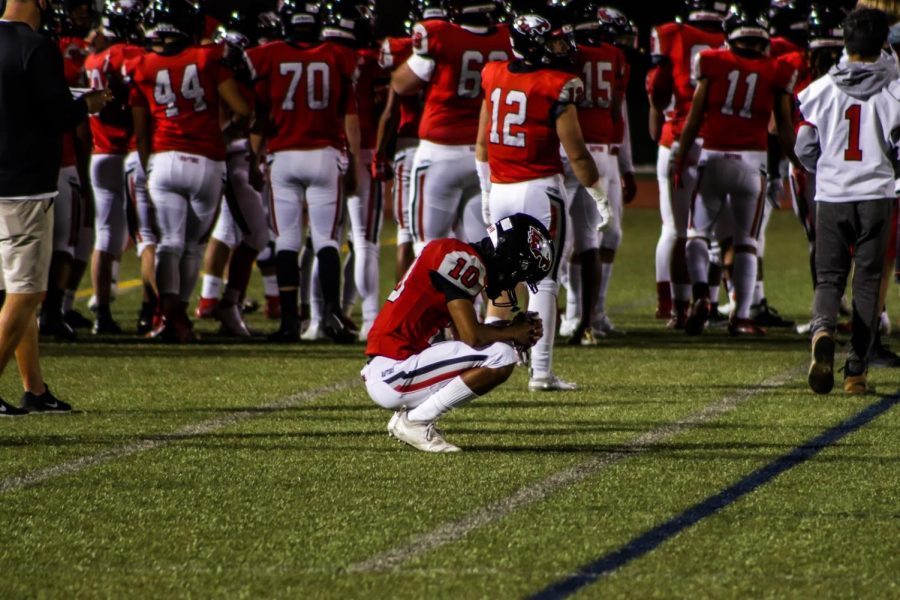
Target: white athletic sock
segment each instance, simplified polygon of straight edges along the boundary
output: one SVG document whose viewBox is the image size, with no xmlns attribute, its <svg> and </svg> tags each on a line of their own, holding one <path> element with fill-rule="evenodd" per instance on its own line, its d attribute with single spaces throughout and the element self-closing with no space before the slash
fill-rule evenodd
<svg viewBox="0 0 900 600">
<path fill-rule="evenodd" d="M 265 293 L 266 297 L 278 297 L 279 293 L 276 275 L 267 275 L 263 277 L 263 281 Z"/>
<path fill-rule="evenodd" d="M 734 259 L 733 275 L 736 301 L 736 318 L 749 319 L 753 297 L 753 290 L 756 282 L 757 266 L 757 259 L 755 255 L 747 252 L 735 252 Z"/>
<path fill-rule="evenodd" d="M 718 303 L 720 285 L 710 285 L 709 290 L 710 303 Z"/>
<path fill-rule="evenodd" d="M 324 302 L 321 290 L 320 279 L 318 275 L 318 260 L 312 260 L 310 269 L 311 275 L 310 283 L 306 288 L 306 293 L 303 295 L 303 287 L 301 287 L 301 303 L 309 303 L 311 308 L 311 323 L 319 323 L 322 319 L 324 311 Z"/>
<path fill-rule="evenodd" d="M 223 278 L 210 275 L 204 275 L 202 281 L 201 298 L 208 299 L 218 299 L 220 296 L 224 282 Z"/>
<path fill-rule="evenodd" d="M 67 289 L 64 293 L 63 305 L 62 310 L 63 314 L 67 313 L 73 309 L 75 298 L 76 300 L 76 290 L 71 290 Z"/>
<path fill-rule="evenodd" d="M 553 347 L 556 329 L 557 295 L 555 282 L 546 279 L 538 284 L 540 291 L 530 296 L 528 307 L 529 311 L 537 312 L 544 325 L 544 336 L 531 348 L 531 368 L 533 377 L 538 378 L 547 376 L 552 370 Z"/>
<path fill-rule="evenodd" d="M 696 238 L 687 240 L 686 249 L 686 253 L 690 278 L 692 283 L 704 283 L 708 282 L 709 262 L 709 247 L 705 240 Z"/>
<path fill-rule="evenodd" d="M 567 296 L 566 303 L 565 319 L 569 321 L 581 320 L 582 280 L 581 265 L 577 263 L 569 263 L 568 275 L 566 283 Z"/>
<path fill-rule="evenodd" d="M 606 298 L 613 268 L 613 262 L 601 262 L 601 268 L 598 299 L 595 305 L 596 316 L 600 316 L 606 313 Z"/>
<path fill-rule="evenodd" d="M 655 262 L 656 282 L 662 282 L 671 281 L 671 264 L 676 242 L 676 238 L 674 234 L 669 234 L 663 231 L 660 236 L 656 247 Z"/>
<path fill-rule="evenodd" d="M 407 413 L 409 420 L 416 422 L 432 423 L 451 410 L 468 402 L 478 396 L 464 383 L 461 377 L 457 376 L 446 385 L 430 396 L 422 403 Z"/>
</svg>

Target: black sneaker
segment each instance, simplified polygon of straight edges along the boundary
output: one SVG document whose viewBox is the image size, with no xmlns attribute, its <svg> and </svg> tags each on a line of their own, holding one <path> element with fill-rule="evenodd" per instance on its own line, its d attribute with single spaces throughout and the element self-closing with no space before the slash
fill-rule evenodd
<svg viewBox="0 0 900 600">
<path fill-rule="evenodd" d="M 101 335 L 112 334 L 117 335 L 123 333 L 121 328 L 112 317 L 108 317 L 98 316 L 92 328 L 92 335 Z"/>
<path fill-rule="evenodd" d="M 15 417 L 27 415 L 29 411 L 25 409 L 16 407 L 11 405 L 0 399 L 0 417 Z"/>
<path fill-rule="evenodd" d="M 77 338 L 77 334 L 73 328 L 63 319 L 62 314 L 57 317 L 45 315 L 41 315 L 39 319 L 39 332 L 41 336 L 51 336 L 60 341 L 75 341 Z"/>
<path fill-rule="evenodd" d="M 93 322 L 78 311 L 73 309 L 66 312 L 63 318 L 66 323 L 73 329 L 89 329 L 93 326 Z"/>
<path fill-rule="evenodd" d="M 753 319 L 756 325 L 762 327 L 773 327 L 777 328 L 782 327 L 789 328 L 794 326 L 796 322 L 784 318 L 780 316 L 778 311 L 768 305 L 765 298 L 759 304 L 751 308 L 755 315 Z"/>
<path fill-rule="evenodd" d="M 46 386 L 46 390 L 42 395 L 37 395 L 26 391 L 23 395 L 21 404 L 23 409 L 32 412 L 46 414 L 60 414 L 70 412 L 72 409 L 71 405 L 58 399 L 53 395 L 48 386 Z"/>
<path fill-rule="evenodd" d="M 326 336 L 332 341 L 337 344 L 351 344 L 356 342 L 358 333 L 355 333 L 348 327 L 346 322 L 338 314 L 332 313 L 325 316 L 322 323 L 323 330 Z"/>
<path fill-rule="evenodd" d="M 869 354 L 868 361 L 869 367 L 878 368 L 900 368 L 900 357 L 889 349 L 891 348 L 879 343 L 874 345 Z"/>
<path fill-rule="evenodd" d="M 288 324 L 282 323 L 281 327 L 276 331 L 267 336 L 268 341 L 276 343 L 298 343 L 300 340 L 299 324 Z"/>
</svg>

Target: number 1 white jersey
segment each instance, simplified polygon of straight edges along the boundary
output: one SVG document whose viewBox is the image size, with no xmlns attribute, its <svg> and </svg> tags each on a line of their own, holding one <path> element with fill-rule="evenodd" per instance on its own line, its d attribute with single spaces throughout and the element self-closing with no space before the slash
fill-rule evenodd
<svg viewBox="0 0 900 600">
<path fill-rule="evenodd" d="M 841 202 L 882 199 L 893 197 L 895 179 L 892 161 L 895 149 L 894 130 L 900 127 L 900 84 L 896 80 L 880 92 L 865 99 L 856 98 L 845 93 L 829 74 L 813 83 L 799 95 L 801 120 L 797 147 L 798 155 L 809 154 L 804 148 L 804 141 L 811 138 L 801 130 L 805 127 L 813 127 L 817 133 L 820 154 L 816 163 L 816 202 Z"/>
</svg>

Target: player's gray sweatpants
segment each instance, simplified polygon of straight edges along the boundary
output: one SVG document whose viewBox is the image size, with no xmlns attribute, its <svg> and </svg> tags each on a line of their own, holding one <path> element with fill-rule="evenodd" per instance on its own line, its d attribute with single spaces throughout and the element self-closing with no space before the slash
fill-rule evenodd
<svg viewBox="0 0 900 600">
<path fill-rule="evenodd" d="M 851 267 L 851 261 L 856 265 L 852 282 L 853 316 L 851 346 L 848 358 L 848 371 L 854 375 L 864 372 L 880 314 L 879 295 L 894 199 L 834 203 L 818 202 L 816 218 L 816 263 L 817 285 L 815 293 L 812 328 L 813 335 L 823 329 L 834 333 L 841 299 Z"/>
</svg>

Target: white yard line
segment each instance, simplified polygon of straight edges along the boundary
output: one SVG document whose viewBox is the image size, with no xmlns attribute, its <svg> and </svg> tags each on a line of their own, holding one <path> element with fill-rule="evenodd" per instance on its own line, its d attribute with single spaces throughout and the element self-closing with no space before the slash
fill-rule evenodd
<svg viewBox="0 0 900 600">
<path fill-rule="evenodd" d="M 472 531 L 498 521 L 515 511 L 544 500 L 552 494 L 576 484 L 636 455 L 640 454 L 696 426 L 716 419 L 732 411 L 755 396 L 781 386 L 795 378 L 798 373 L 797 368 L 791 368 L 756 385 L 736 391 L 682 419 L 644 433 L 631 442 L 613 451 L 600 453 L 581 463 L 554 473 L 542 480 L 520 489 L 511 495 L 483 507 L 458 520 L 446 522 L 432 531 L 414 536 L 402 545 L 348 566 L 348 572 L 392 571 L 410 560 L 462 538 Z"/>
<path fill-rule="evenodd" d="M 126 457 L 169 445 L 187 438 L 197 437 L 212 433 L 255 417 L 266 415 L 276 411 L 288 409 L 312 402 L 324 396 L 358 386 L 360 378 L 354 377 L 336 383 L 291 395 L 253 409 L 232 412 L 216 418 L 189 425 L 171 434 L 161 434 L 165 437 L 154 439 L 140 439 L 133 442 L 52 466 L 0 480 L 0 494 L 39 484 L 60 477 L 73 474 Z"/>
</svg>

